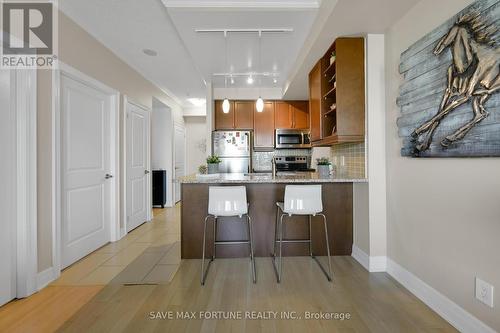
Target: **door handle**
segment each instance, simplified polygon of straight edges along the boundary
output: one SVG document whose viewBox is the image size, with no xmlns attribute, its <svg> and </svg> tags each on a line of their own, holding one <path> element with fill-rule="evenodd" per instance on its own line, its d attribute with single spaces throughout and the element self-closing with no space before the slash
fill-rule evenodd
<svg viewBox="0 0 500 333">
<path fill-rule="evenodd" d="M 150 173 L 148 170 L 145 170 L 144 173 L 146 175 Z"/>
<path fill-rule="evenodd" d="M 105 177 L 105 179 L 108 179 L 113 178 L 113 175 L 109 174 L 106 174 Z"/>
</svg>

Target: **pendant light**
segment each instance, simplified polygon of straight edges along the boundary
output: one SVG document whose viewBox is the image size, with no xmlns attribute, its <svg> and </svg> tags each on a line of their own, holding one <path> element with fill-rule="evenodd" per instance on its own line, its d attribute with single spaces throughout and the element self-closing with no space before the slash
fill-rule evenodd
<svg viewBox="0 0 500 333">
<path fill-rule="evenodd" d="M 256 111 L 260 113 L 263 112 L 264 108 L 264 102 L 262 98 L 261 97 L 261 92 L 262 78 L 262 74 L 259 78 L 259 97 L 256 102 Z M 259 31 L 259 46 L 258 50 L 259 54 L 259 71 L 261 71 L 261 39 L 262 33 L 263 32 Z"/>
<path fill-rule="evenodd" d="M 222 110 L 225 114 L 229 113 L 230 109 L 230 103 L 227 97 L 225 98 L 224 99 L 222 105 Z M 227 47 L 227 32 L 225 31 L 224 30 L 225 49 L 225 65 L 226 69 L 228 68 L 228 64 Z M 225 89 L 226 94 L 227 92 L 227 76 L 224 77 Z"/>
</svg>

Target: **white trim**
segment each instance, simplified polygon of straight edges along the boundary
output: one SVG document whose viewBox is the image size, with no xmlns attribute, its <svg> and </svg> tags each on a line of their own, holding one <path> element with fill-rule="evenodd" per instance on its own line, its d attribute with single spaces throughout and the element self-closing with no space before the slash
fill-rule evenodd
<svg viewBox="0 0 500 333">
<path fill-rule="evenodd" d="M 44 288 L 53 281 L 55 280 L 58 275 L 53 267 L 49 267 L 43 271 L 38 273 L 36 278 L 37 282 L 37 289 L 38 291 Z"/>
<path fill-rule="evenodd" d="M 16 250 L 17 273 L 16 284 L 16 294 L 17 298 L 26 297 L 36 292 L 36 279 L 38 262 L 37 247 L 37 95 L 36 82 L 37 78 L 35 69 L 25 69 L 23 70 L 12 70 L 12 86 L 15 96 L 13 100 L 15 104 L 14 126 L 16 134 L 16 178 L 15 182 L 16 192 L 16 227 L 17 231 Z"/>
<path fill-rule="evenodd" d="M 461 332 L 468 333 L 483 332 L 494 333 L 495 331 L 477 318 L 420 279 L 400 265 L 387 257 L 387 272 L 396 280 L 428 306 Z"/>
<path fill-rule="evenodd" d="M 113 242 L 120 239 L 119 225 L 120 207 L 119 209 L 120 177 L 120 132 L 119 125 L 120 95 L 118 91 L 68 65 L 58 60 L 57 66 L 52 72 L 52 147 L 53 151 L 52 168 L 52 193 L 53 205 L 52 228 L 52 255 L 54 274 L 54 279 L 57 279 L 60 275 L 62 265 L 61 258 L 61 212 L 62 208 L 61 201 L 61 139 L 60 84 L 62 75 L 109 94 L 111 98 L 111 108 L 115 114 L 111 117 L 111 142 L 110 155 L 115 157 L 111 158 L 110 173 L 115 176 L 112 180 L 115 190 L 111 194 L 111 205 L 115 207 L 111 214 L 110 237 L 110 241 Z"/>
<path fill-rule="evenodd" d="M 387 257 L 385 256 L 374 256 L 370 257 L 369 271 L 372 272 L 386 272 L 387 268 Z"/>
<path fill-rule="evenodd" d="M 353 245 L 352 250 L 352 257 L 360 263 L 367 271 L 372 272 L 385 272 L 387 267 L 387 258 L 384 256 L 375 256 L 371 257 L 362 250 L 355 245 Z"/>
<path fill-rule="evenodd" d="M 357 246 L 353 245 L 352 249 L 352 253 L 351 256 L 357 261 L 368 271 L 369 271 L 369 256 L 363 251 L 359 248 Z"/>
<path fill-rule="evenodd" d="M 149 170 L 148 179 L 148 184 L 146 204 L 149 208 L 147 212 L 147 221 L 150 222 L 153 216 L 152 205 L 152 180 L 151 157 L 151 131 L 152 111 L 153 110 L 128 98 L 125 94 L 123 97 L 123 112 L 124 118 L 122 126 L 123 135 L 122 166 L 123 173 L 122 178 L 123 190 L 122 203 L 123 225 L 121 232 L 123 235 L 122 237 L 128 233 L 127 226 L 128 222 L 127 207 L 127 134 L 127 124 L 128 114 L 127 105 L 130 104 L 139 108 L 149 113 L 148 132 L 149 137 L 147 145 L 147 170 Z"/>
</svg>

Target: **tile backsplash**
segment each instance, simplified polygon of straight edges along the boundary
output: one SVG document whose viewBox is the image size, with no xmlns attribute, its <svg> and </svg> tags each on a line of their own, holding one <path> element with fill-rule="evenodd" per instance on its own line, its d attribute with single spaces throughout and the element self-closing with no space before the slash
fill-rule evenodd
<svg viewBox="0 0 500 333">
<path fill-rule="evenodd" d="M 310 158 L 312 153 L 310 149 L 281 149 L 273 151 L 265 152 L 254 151 L 252 156 L 253 170 L 257 172 L 261 172 L 265 171 L 270 172 L 272 169 L 272 160 L 273 156 L 307 156 Z"/>
<path fill-rule="evenodd" d="M 366 178 L 365 146 L 365 142 L 360 143 L 348 143 L 336 145 L 331 147 L 330 152 L 330 157 L 335 170 L 340 176 L 342 173 L 346 173 L 353 177 L 360 178 Z"/>
<path fill-rule="evenodd" d="M 316 168 L 316 158 L 323 157 L 329 157 L 333 165 L 335 172 L 340 176 L 347 176 L 353 178 L 366 178 L 365 147 L 365 142 L 360 143 L 348 143 L 335 145 L 330 148 L 296 149 L 281 149 L 268 152 L 253 152 L 252 158 L 253 168 L 255 172 L 269 172 L 272 168 L 272 157 L 276 155 L 283 156 L 309 156 L 311 168 Z"/>
</svg>

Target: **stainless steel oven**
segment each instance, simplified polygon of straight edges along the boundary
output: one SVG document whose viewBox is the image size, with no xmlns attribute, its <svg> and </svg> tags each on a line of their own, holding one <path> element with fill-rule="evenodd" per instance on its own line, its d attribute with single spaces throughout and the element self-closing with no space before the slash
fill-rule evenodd
<svg viewBox="0 0 500 333">
<path fill-rule="evenodd" d="M 275 148 L 279 149 L 286 148 L 290 149 L 303 148 L 311 148 L 310 135 L 310 131 L 307 129 L 275 129 Z"/>
</svg>

